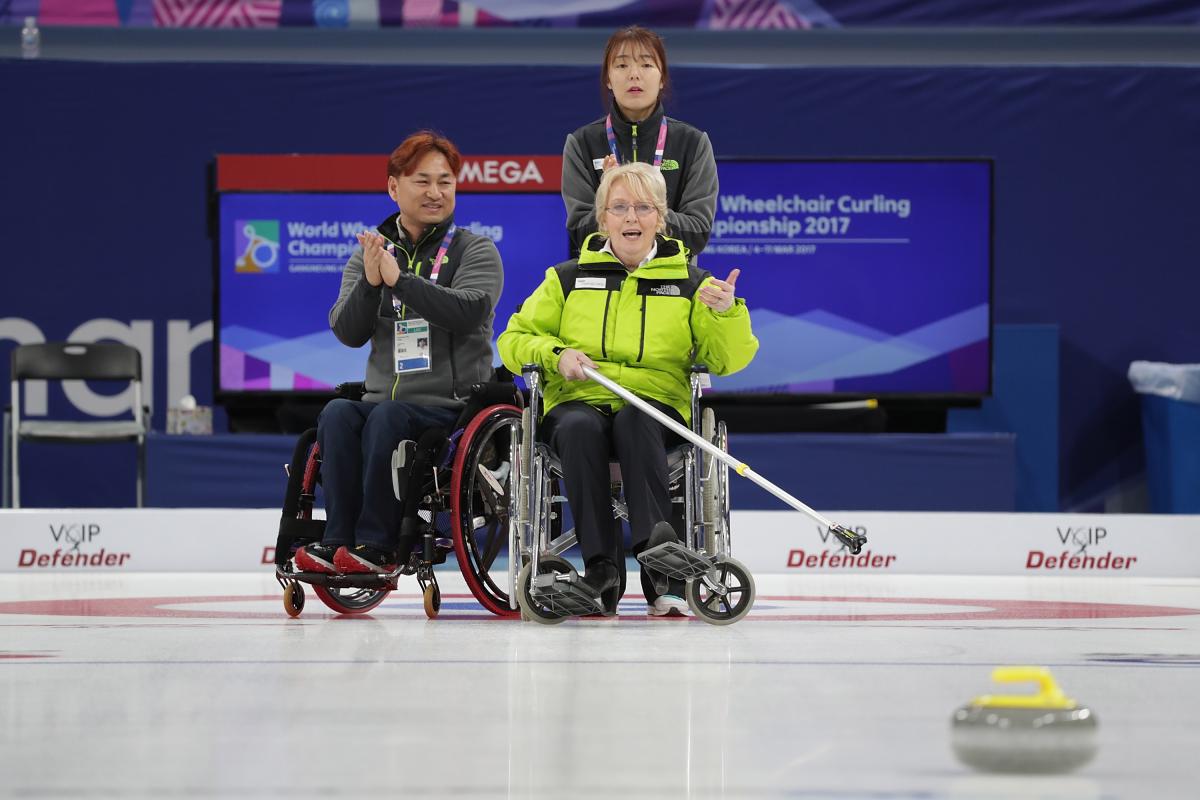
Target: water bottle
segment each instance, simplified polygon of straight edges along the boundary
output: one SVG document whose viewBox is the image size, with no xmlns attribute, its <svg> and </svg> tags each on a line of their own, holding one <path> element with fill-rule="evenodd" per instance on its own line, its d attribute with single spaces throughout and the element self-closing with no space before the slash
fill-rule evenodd
<svg viewBox="0 0 1200 800">
<path fill-rule="evenodd" d="M 34 59 L 39 57 L 40 53 L 40 32 L 37 25 L 36 17 L 30 16 L 25 18 L 24 25 L 21 31 L 21 48 L 22 58 L 27 59 Z"/>
</svg>

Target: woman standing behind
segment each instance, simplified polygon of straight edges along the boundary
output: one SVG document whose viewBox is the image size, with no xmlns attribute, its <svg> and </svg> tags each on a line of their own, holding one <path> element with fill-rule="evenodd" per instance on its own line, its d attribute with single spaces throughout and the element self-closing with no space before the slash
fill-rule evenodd
<svg viewBox="0 0 1200 800">
<path fill-rule="evenodd" d="M 610 107 L 606 115 L 567 136 L 563 157 L 562 193 L 567 214 L 572 256 L 578 256 L 584 239 L 597 230 L 593 201 L 604 171 L 618 164 L 645 162 L 660 168 L 667 186 L 667 235 L 682 241 L 693 259 L 704 249 L 710 236 L 718 190 L 717 172 L 712 147 L 707 134 L 683 122 L 665 116 L 662 101 L 670 89 L 668 66 L 662 38 L 653 32 L 634 25 L 615 32 L 607 42 L 601 73 L 601 87 Z"/>
</svg>

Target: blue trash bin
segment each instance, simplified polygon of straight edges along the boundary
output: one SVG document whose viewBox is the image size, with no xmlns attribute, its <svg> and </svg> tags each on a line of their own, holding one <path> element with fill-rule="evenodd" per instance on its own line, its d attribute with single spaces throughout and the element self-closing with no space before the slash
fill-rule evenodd
<svg viewBox="0 0 1200 800">
<path fill-rule="evenodd" d="M 1132 363 L 1129 369 L 1129 379 L 1141 397 L 1141 405 L 1147 481 L 1152 511 L 1162 513 L 1200 513 L 1200 364 L 1177 365 L 1138 361 Z"/>
</svg>

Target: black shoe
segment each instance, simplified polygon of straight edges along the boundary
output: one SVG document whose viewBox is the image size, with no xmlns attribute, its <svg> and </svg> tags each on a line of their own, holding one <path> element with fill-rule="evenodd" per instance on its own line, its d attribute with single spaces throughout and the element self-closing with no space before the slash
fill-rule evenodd
<svg viewBox="0 0 1200 800">
<path fill-rule="evenodd" d="M 670 522 L 664 521 L 660 521 L 654 525 L 650 534 L 644 549 L 648 550 L 665 543 L 670 542 L 679 542 L 679 537 Z"/>
<path fill-rule="evenodd" d="M 643 563 L 642 567 L 644 592 L 650 602 L 659 596 L 670 593 L 670 588 L 666 576 L 658 571 L 650 569 Z M 679 543 L 679 537 L 671 524 L 666 521 L 659 521 L 653 528 L 642 552 L 669 542 Z"/>
<path fill-rule="evenodd" d="M 605 557 L 598 557 L 588 561 L 583 579 L 583 584 L 598 597 L 612 589 L 620 587 L 620 574 L 615 564 L 609 559 Z"/>
</svg>

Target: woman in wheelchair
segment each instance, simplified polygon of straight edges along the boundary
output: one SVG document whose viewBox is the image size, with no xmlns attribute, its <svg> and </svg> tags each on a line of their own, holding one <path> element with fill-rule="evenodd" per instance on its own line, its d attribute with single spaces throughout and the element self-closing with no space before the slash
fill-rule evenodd
<svg viewBox="0 0 1200 800">
<path fill-rule="evenodd" d="M 442 442 L 455 424 L 472 385 L 492 380 L 492 319 L 502 286 L 502 261 L 492 240 L 454 226 L 456 176 L 461 168 L 461 156 L 451 141 L 424 130 L 409 137 L 390 154 L 386 187 L 399 208 L 373 231 L 358 235 L 360 245 L 344 267 L 340 293 L 329 314 L 331 328 L 340 341 L 353 348 L 371 344 L 362 399 L 335 398 L 319 416 L 317 437 L 320 450 L 327 519 L 322 540 L 297 549 L 294 562 L 300 571 L 321 573 L 389 573 L 406 560 L 416 541 L 400 541 L 401 506 L 392 484 L 392 456 L 401 440 L 419 441 L 430 429 L 442 429 Z"/>
<path fill-rule="evenodd" d="M 746 366 L 759 348 L 744 301 L 735 298 L 736 269 L 723 281 L 688 263 L 689 253 L 679 240 L 666 237 L 666 186 L 660 170 L 642 162 L 607 169 L 595 196 L 597 232 L 586 238 L 579 257 L 548 269 L 544 281 L 511 318 L 497 345 L 504 365 L 515 372 L 530 363 L 544 371 L 544 437 L 561 462 L 564 483 L 586 569 L 580 584 L 608 614 L 614 612 L 623 568 L 619 528 L 612 523 L 609 454 L 619 460 L 634 554 L 678 538 L 672 526 L 667 470 L 666 433 L 659 424 L 584 375 L 584 366 L 599 372 L 686 425 L 691 417 L 690 367 L 701 362 L 714 374 L 730 374 Z M 666 580 L 642 567 L 642 584 L 652 616 L 681 615 L 686 607 L 680 582 Z"/>
</svg>

